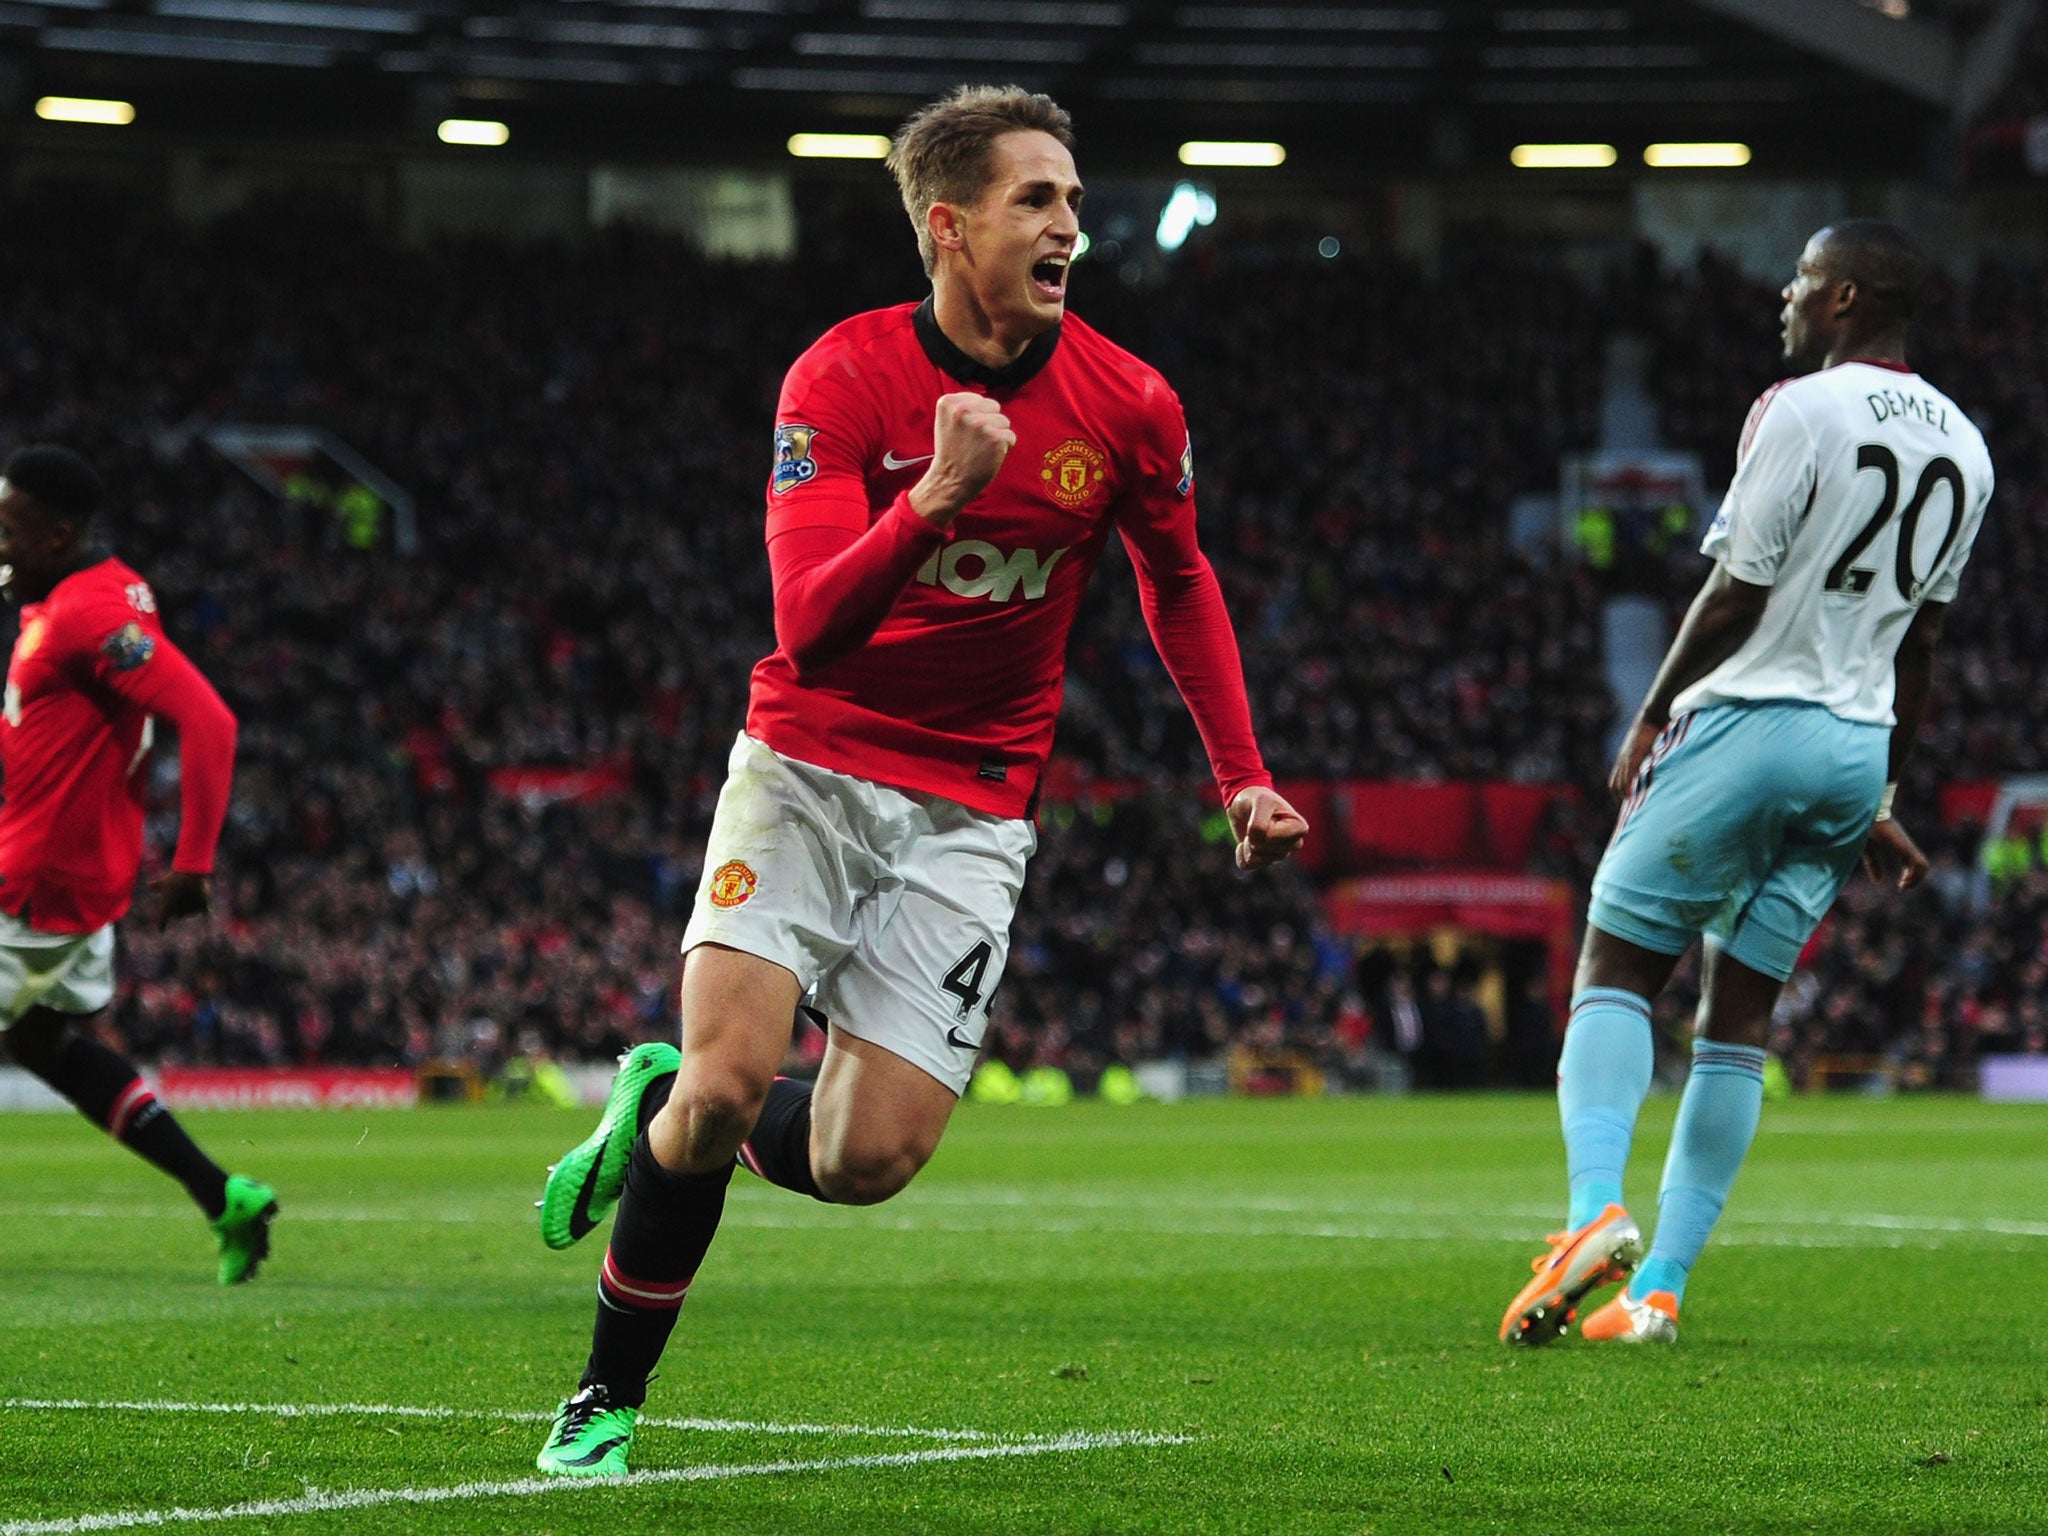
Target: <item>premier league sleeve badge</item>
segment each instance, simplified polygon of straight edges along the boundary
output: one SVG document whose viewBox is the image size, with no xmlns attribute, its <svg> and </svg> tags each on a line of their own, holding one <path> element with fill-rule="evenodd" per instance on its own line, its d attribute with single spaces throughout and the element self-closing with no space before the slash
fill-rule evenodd
<svg viewBox="0 0 2048 1536">
<path fill-rule="evenodd" d="M 817 428 L 799 423 L 778 423 L 774 433 L 775 453 L 771 484 L 773 494 L 784 494 L 815 477 L 819 469 L 812 453 L 812 445 L 817 433 Z"/>
<path fill-rule="evenodd" d="M 138 623 L 130 621 L 105 639 L 98 648 L 113 670 L 124 672 L 136 670 L 146 663 L 154 653 L 156 642 Z"/>
</svg>

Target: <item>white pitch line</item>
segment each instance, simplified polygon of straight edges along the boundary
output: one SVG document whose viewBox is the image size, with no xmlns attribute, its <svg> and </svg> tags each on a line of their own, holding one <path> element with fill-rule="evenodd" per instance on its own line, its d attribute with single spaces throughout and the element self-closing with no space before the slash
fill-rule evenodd
<svg viewBox="0 0 2048 1536">
<path fill-rule="evenodd" d="M 1148 1219 L 1143 1211 L 1130 1211 L 1122 1221 L 1046 1218 L 1034 1221 L 992 1217 L 988 1222 L 948 1216 L 926 1217 L 910 1212 L 874 1220 L 884 1230 L 995 1235 L 1099 1235 L 1180 1237 L 1283 1238 L 1360 1241 L 1530 1243 L 1543 1223 L 1512 1225 L 1477 1214 L 1469 1222 L 1299 1222 L 1163 1221 Z M 1832 1217 L 1822 1214 L 1783 1214 L 1729 1217 L 1715 1238 L 1716 1243 L 1768 1247 L 1882 1248 L 1950 1246 L 1947 1240 L 1972 1233 L 2009 1237 L 2048 1237 L 2048 1223 L 1988 1218 L 1977 1220 L 1907 1216 Z M 824 1225 L 806 1210 L 736 1212 L 729 1208 L 722 1225 L 763 1230 L 822 1230 Z M 1824 1234 L 1806 1229 L 1815 1227 L 1832 1228 Z"/>
<path fill-rule="evenodd" d="M 451 1486 L 326 1492 L 312 1489 L 295 1498 L 252 1501 L 214 1508 L 123 1511 L 54 1519 L 0 1522 L 0 1536 L 72 1536 L 77 1533 L 290 1516 L 396 1505 L 426 1505 L 490 1498 L 519 1498 L 650 1485 L 830 1471 L 904 1467 L 936 1463 L 1035 1456 L 1103 1449 L 1187 1444 L 1192 1437 L 1133 1433 L 1078 1433 L 984 1445 L 943 1447 L 895 1453 L 772 1462 L 656 1469 L 610 1478 L 525 1478 L 496 1482 L 474 1482 Z"/>
<path fill-rule="evenodd" d="M 39 1411 L 115 1411 L 149 1413 L 248 1415 L 284 1418 L 311 1417 L 397 1417 L 418 1420 L 478 1419 L 498 1422 L 551 1423 L 555 1414 L 546 1411 L 482 1409 L 355 1403 L 205 1403 L 164 1400 L 107 1400 L 0 1398 L 0 1410 Z M 642 1425 L 707 1433 L 751 1433 L 767 1435 L 929 1439 L 950 1442 L 996 1441 L 1000 1437 L 990 1431 L 848 1424 L 782 1423 L 748 1420 L 644 1416 L 638 1422 Z"/>
<path fill-rule="evenodd" d="M 1195 1201 L 1112 1208 L 1050 1201 L 1034 1206 L 1035 1217 L 1007 1204 L 994 1209 L 925 1197 L 883 1213 L 854 1218 L 805 1206 L 745 1202 L 728 1206 L 722 1225 L 729 1228 L 779 1231 L 856 1229 L 1021 1236 L 1113 1233 L 1121 1236 L 1283 1238 L 1419 1242 L 1470 1241 L 1525 1243 L 1553 1208 L 1501 1207 L 1458 1221 L 1455 1207 L 1419 1206 L 1407 1214 L 1385 1207 L 1367 1207 L 1363 1221 L 1334 1206 L 1326 1220 L 1266 1220 L 1252 1207 L 1233 1220 L 1226 1204 L 1217 1220 L 1188 1219 L 1180 1213 L 1205 1208 Z M 1942 1247 L 1946 1236 L 1987 1235 L 2011 1238 L 2048 1238 L 2048 1222 L 2004 1217 L 1962 1218 L 1903 1214 L 1766 1211 L 1728 1215 L 1716 1241 L 1750 1246 L 1855 1248 Z M 400 1222 L 417 1225 L 504 1223 L 513 1213 L 448 1211 L 401 1214 L 315 1206 L 293 1208 L 290 1219 L 299 1223 Z M 53 1219 L 190 1219 L 189 1207 L 0 1206 L 0 1214 Z M 1528 1216 L 1530 1225 L 1506 1223 L 1517 1216 Z M 1832 1229 L 1824 1237 L 1810 1229 Z"/>
</svg>

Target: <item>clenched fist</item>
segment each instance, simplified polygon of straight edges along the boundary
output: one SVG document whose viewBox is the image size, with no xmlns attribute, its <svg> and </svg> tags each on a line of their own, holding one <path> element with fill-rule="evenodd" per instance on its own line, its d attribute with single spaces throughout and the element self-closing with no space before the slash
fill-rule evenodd
<svg viewBox="0 0 2048 1536">
<path fill-rule="evenodd" d="M 909 495 L 912 509 L 939 528 L 947 527 L 992 481 L 1017 438 L 998 402 L 972 392 L 956 392 L 939 397 L 935 407 L 933 464 Z"/>
<path fill-rule="evenodd" d="M 1235 859 L 1239 869 L 1254 869 L 1289 858 L 1302 844 L 1309 830 L 1306 820 L 1281 796 L 1269 787 L 1257 786 L 1240 790 L 1227 807 L 1228 818 L 1237 840 Z"/>
</svg>

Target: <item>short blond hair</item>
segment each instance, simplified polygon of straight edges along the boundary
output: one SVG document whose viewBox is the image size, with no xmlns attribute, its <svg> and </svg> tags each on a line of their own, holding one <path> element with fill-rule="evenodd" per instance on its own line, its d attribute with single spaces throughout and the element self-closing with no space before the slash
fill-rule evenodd
<svg viewBox="0 0 2048 1536">
<path fill-rule="evenodd" d="M 964 85 L 913 114 L 896 133 L 886 164 L 898 183 L 903 202 L 915 230 L 926 273 L 933 273 L 937 253 L 928 225 L 928 211 L 939 202 L 973 204 L 989 186 L 994 141 L 1005 133 L 1033 130 L 1051 135 L 1071 153 L 1075 145 L 1070 115 L 1050 97 L 1014 86 Z"/>
</svg>

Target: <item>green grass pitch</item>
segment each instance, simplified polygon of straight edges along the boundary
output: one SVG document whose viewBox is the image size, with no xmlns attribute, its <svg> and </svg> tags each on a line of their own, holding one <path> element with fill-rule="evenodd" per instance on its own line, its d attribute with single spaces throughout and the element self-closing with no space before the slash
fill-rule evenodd
<svg viewBox="0 0 2048 1536">
<path fill-rule="evenodd" d="M 581 1369 L 603 1234 L 565 1255 L 541 1248 L 531 1207 L 545 1163 L 586 1131 L 590 1115 L 506 1108 L 189 1117 L 215 1154 L 278 1185 L 284 1205 L 271 1264 L 251 1287 L 216 1288 L 207 1235 L 179 1192 L 73 1117 L 0 1116 L 0 1536 L 134 1527 L 289 1533 L 1193 1532 L 2048 1533 L 2048 1107 L 1832 1099 L 1773 1104 L 1720 1236 L 1696 1272 L 1677 1348 L 1503 1348 L 1494 1329 L 1561 1205 L 1561 1155 L 1547 1098 L 1481 1097 L 962 1110 L 934 1166 L 899 1200 L 865 1212 L 822 1208 L 737 1174 L 726 1226 L 694 1290 L 650 1401 L 631 1486 L 540 1485 L 530 1469 L 547 1413 Z M 1648 1218 L 1673 1101 L 1647 1107 L 1630 1189 Z"/>
</svg>

